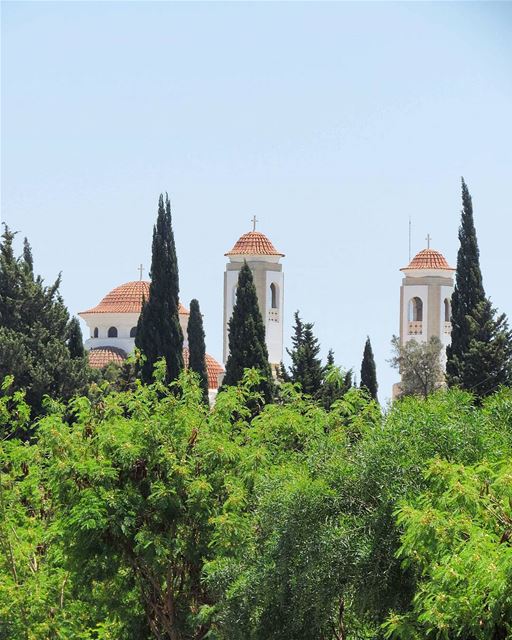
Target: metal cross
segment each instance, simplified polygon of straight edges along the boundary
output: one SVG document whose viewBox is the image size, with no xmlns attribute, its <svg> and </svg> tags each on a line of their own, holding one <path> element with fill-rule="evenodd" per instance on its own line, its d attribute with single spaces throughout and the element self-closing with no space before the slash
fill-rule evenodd
<svg viewBox="0 0 512 640">
<path fill-rule="evenodd" d="M 258 221 L 256 217 L 256 215 L 254 215 L 252 219 L 253 225 L 253 231 L 257 230 L 256 229 L 256 224 Z"/>
<path fill-rule="evenodd" d="M 140 264 L 138 268 L 139 274 L 140 272 L 140 276 L 139 280 L 142 281 L 142 273 L 144 269 L 142 264 Z"/>
<path fill-rule="evenodd" d="M 427 248 L 429 249 L 430 247 L 430 243 L 432 238 L 431 238 L 430 234 L 427 234 L 426 241 L 427 239 Z"/>
</svg>

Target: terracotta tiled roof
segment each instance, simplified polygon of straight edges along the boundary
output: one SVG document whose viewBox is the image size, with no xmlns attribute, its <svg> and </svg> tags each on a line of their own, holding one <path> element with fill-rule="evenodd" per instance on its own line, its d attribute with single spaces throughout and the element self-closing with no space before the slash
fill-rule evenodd
<svg viewBox="0 0 512 640">
<path fill-rule="evenodd" d="M 455 271 L 448 263 L 444 256 L 438 251 L 431 249 L 424 249 L 417 254 L 412 260 L 409 265 L 400 270 L 415 269 L 422 270 L 422 269 L 445 270 Z"/>
<path fill-rule="evenodd" d="M 102 368 L 113 362 L 120 365 L 128 356 L 124 350 L 114 347 L 106 346 L 91 349 L 88 354 L 89 364 L 92 368 Z M 208 379 L 208 387 L 211 389 L 218 389 L 218 376 L 224 372 L 223 367 L 210 355 L 206 353 L 206 363 Z M 183 356 L 185 368 L 188 368 L 189 360 L 189 350 L 185 347 L 183 350 Z"/>
<path fill-rule="evenodd" d="M 218 384 L 218 376 L 224 372 L 223 368 L 213 357 L 206 353 L 206 364 L 208 380 L 208 385 L 209 389 L 217 389 L 219 385 Z M 186 346 L 183 350 L 184 364 L 186 368 L 188 368 L 189 360 L 189 351 Z"/>
<path fill-rule="evenodd" d="M 104 367 L 110 363 L 120 364 L 128 357 L 124 350 L 114 347 L 106 346 L 91 349 L 88 354 L 89 363 L 90 367 L 99 369 Z"/>
<path fill-rule="evenodd" d="M 79 313 L 78 315 L 96 313 L 141 313 L 143 299 L 149 299 L 150 281 L 133 281 L 121 285 L 115 288 L 106 295 L 97 306 Z M 188 315 L 189 312 L 180 302 L 179 307 L 179 313 Z"/>
<path fill-rule="evenodd" d="M 241 236 L 232 249 L 224 255 L 226 256 L 235 255 L 256 255 L 281 256 L 285 255 L 277 251 L 271 242 L 263 233 L 256 231 L 251 231 Z"/>
</svg>

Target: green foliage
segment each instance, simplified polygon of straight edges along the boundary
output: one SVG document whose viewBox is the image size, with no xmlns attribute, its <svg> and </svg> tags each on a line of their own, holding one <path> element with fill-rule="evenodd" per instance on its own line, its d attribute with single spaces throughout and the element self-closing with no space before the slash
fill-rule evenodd
<svg viewBox="0 0 512 640">
<path fill-rule="evenodd" d="M 352 370 L 344 372 L 341 368 L 334 365 L 332 349 L 328 356 L 328 363 L 323 372 L 323 380 L 319 395 L 322 406 L 328 411 L 336 401 L 341 399 L 353 386 L 352 379 Z"/>
<path fill-rule="evenodd" d="M 509 638 L 512 633 L 512 466 L 509 458 L 497 463 L 486 462 L 469 466 L 438 460 L 433 461 L 425 475 L 429 489 L 410 503 L 401 503 L 397 520 L 403 531 L 399 553 L 404 565 L 411 567 L 419 573 L 418 587 L 413 602 L 412 610 L 403 615 L 392 614 L 386 624 L 389 636 L 401 638 L 435 638 L 458 637 L 481 639 Z"/>
<path fill-rule="evenodd" d="M 480 398 L 485 397 L 496 390 L 500 385 L 512 384 L 512 333 L 509 329 L 505 314 L 497 316 L 497 312 L 485 295 L 479 261 L 479 252 L 474 224 L 472 200 L 463 178 L 462 181 L 462 199 L 463 205 L 459 234 L 460 246 L 457 259 L 456 282 L 452 299 L 452 322 L 451 343 L 447 349 L 447 381 L 450 386 L 457 386 L 471 391 Z"/>
<path fill-rule="evenodd" d="M 74 317 L 72 317 L 69 323 L 68 332 L 68 348 L 72 359 L 81 358 L 85 357 L 85 350 L 84 350 L 82 333 L 78 319 Z"/>
<path fill-rule="evenodd" d="M 144 301 L 137 328 L 135 344 L 145 356 L 140 371 L 141 379 L 148 384 L 152 382 L 154 366 L 159 359 L 164 357 L 166 362 L 166 381 L 169 383 L 177 379 L 183 367 L 183 337 L 179 319 L 179 280 L 177 258 L 171 216 L 170 202 L 166 193 L 165 201 L 160 193 L 157 218 L 153 231 L 152 249 L 151 278 L 149 300 Z"/>
<path fill-rule="evenodd" d="M 13 374 L 16 388 L 26 390 L 26 399 L 35 414 L 43 413 L 43 397 L 47 394 L 55 398 L 69 399 L 75 392 L 84 388 L 88 379 L 88 369 L 85 356 L 79 353 L 76 321 L 70 321 L 68 312 L 59 293 L 60 277 L 50 286 L 45 286 L 40 276 L 34 277 L 32 255 L 29 244 L 25 243 L 23 258 L 16 258 L 13 249 L 14 234 L 5 226 L 0 247 L 0 379 Z M 75 353 L 69 352 L 73 345 Z M 74 343 L 70 342 L 74 334 Z"/>
<path fill-rule="evenodd" d="M 378 385 L 377 381 L 376 368 L 373 352 L 371 345 L 370 339 L 368 336 L 364 348 L 363 358 L 361 368 L 361 377 L 360 386 L 368 391 L 373 399 L 377 400 Z"/>
<path fill-rule="evenodd" d="M 254 369 L 261 374 L 260 390 L 267 403 L 272 398 L 272 376 L 268 359 L 268 353 L 265 340 L 265 330 L 258 303 L 257 295 L 251 270 L 245 262 L 240 271 L 236 293 L 236 300 L 228 326 L 229 355 L 226 363 L 223 387 L 238 385 L 243 378 L 245 369 Z"/>
<path fill-rule="evenodd" d="M 297 310 L 294 315 L 295 322 L 294 329 L 294 334 L 292 337 L 292 350 L 286 350 L 291 359 L 292 363 L 289 376 L 291 381 L 300 385 L 303 392 L 313 397 L 319 394 L 322 384 L 324 373 L 321 360 L 318 356 L 320 351 L 320 346 L 317 339 L 313 333 L 313 323 L 303 323 Z"/>
<path fill-rule="evenodd" d="M 470 394 L 458 390 L 440 391 L 423 399 L 406 396 L 385 415 L 367 393 L 352 387 L 327 410 L 288 382 L 280 385 L 278 399 L 253 416 L 250 405 L 262 403 L 259 372 L 247 370 L 240 384 L 221 393 L 211 411 L 204 405 L 196 374 L 185 371 L 174 384 L 179 394 L 167 386 L 165 362 L 158 362 L 152 385 L 134 384 L 122 392 L 112 390 L 118 382 L 101 381 L 89 396 L 77 398 L 67 405 L 51 404 L 48 415 L 38 422 L 37 441 L 30 445 L 18 439 L 0 441 L 0 639 L 13 640 L 66 637 L 82 639 L 242 640 L 375 640 L 387 633 L 399 638 L 504 638 L 510 622 L 510 462 L 512 451 L 512 390 L 503 389 L 476 407 Z M 19 432 L 29 426 L 29 407 L 8 378 L 0 398 L 0 425 Z M 452 626 L 436 637 L 439 610 Z M 442 610 L 436 605 L 439 594 L 449 595 Z M 486 584 L 492 561 L 499 568 Z M 466 598 L 476 613 L 470 620 Z M 475 620 L 484 620 L 478 631 Z"/>
<path fill-rule="evenodd" d="M 389 363 L 394 367 L 399 370 L 401 375 L 400 390 L 400 396 L 419 395 L 425 398 L 443 385 L 444 375 L 441 363 L 441 357 L 442 345 L 440 339 L 433 335 L 428 342 L 418 342 L 414 339 L 407 341 L 404 345 L 400 344 L 400 340 L 397 336 L 393 336 L 392 341 L 393 355 Z"/>
<path fill-rule="evenodd" d="M 208 405 L 208 378 L 206 364 L 205 335 L 203 325 L 203 321 L 198 301 L 193 299 L 190 304 L 190 314 L 187 328 L 189 351 L 189 369 L 197 373 L 199 377 L 201 390 L 202 389 L 204 402 Z"/>
</svg>

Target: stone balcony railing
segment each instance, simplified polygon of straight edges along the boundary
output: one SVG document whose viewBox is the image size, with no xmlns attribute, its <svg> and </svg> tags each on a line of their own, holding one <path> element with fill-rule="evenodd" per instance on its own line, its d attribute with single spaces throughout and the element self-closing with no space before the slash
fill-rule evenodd
<svg viewBox="0 0 512 640">
<path fill-rule="evenodd" d="M 422 335 L 422 321 L 409 321 L 408 334 L 409 335 Z"/>
<path fill-rule="evenodd" d="M 444 334 L 449 335 L 451 334 L 451 328 L 452 330 L 451 323 L 452 322 L 444 322 Z"/>
</svg>

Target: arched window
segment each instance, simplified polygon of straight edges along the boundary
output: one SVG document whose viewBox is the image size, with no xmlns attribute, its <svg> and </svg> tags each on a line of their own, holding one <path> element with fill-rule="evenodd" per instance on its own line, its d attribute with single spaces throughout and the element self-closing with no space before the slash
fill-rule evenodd
<svg viewBox="0 0 512 640">
<path fill-rule="evenodd" d="M 444 321 L 447 322 L 451 322 L 451 313 L 450 302 L 447 297 L 444 301 Z"/>
<path fill-rule="evenodd" d="M 410 322 L 421 322 L 423 319 L 423 305 L 422 301 L 419 297 L 415 297 L 410 300 L 409 305 L 408 314 L 409 318 L 408 318 Z"/>
<path fill-rule="evenodd" d="M 93 336 L 94 338 L 98 338 L 99 334 L 99 332 L 98 327 L 95 327 L 93 331 Z"/>
<path fill-rule="evenodd" d="M 108 334 L 107 334 L 109 338 L 117 338 L 118 336 L 118 331 L 116 327 L 110 327 L 108 330 Z"/>
<path fill-rule="evenodd" d="M 271 305 L 270 305 L 272 309 L 277 309 L 278 307 L 278 295 L 277 286 L 275 283 L 271 283 L 270 287 L 271 301 Z"/>
<path fill-rule="evenodd" d="M 131 338 L 135 338 L 137 333 L 137 327 L 135 326 L 131 328 L 130 332 L 130 336 Z"/>
</svg>

